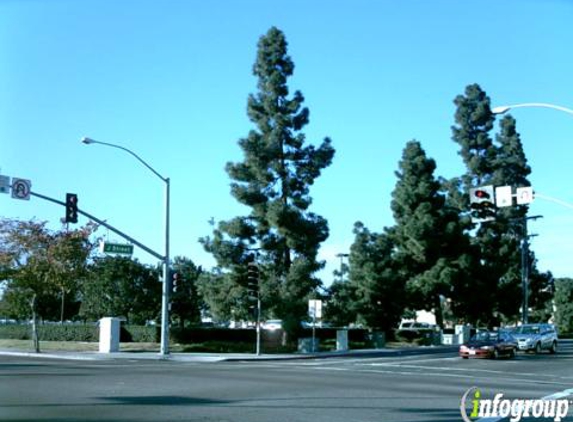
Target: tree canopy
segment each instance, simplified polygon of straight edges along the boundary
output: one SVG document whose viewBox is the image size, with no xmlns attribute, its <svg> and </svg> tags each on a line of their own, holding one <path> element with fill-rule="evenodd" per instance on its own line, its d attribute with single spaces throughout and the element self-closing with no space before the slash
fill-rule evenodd
<svg viewBox="0 0 573 422">
<path fill-rule="evenodd" d="M 267 312 L 285 320 L 286 327 L 295 326 L 306 311 L 304 300 L 320 283 L 315 274 L 325 264 L 317 260 L 318 247 L 328 236 L 327 220 L 309 210 L 311 204 L 310 187 L 332 160 L 335 151 L 327 137 L 318 147 L 306 143 L 305 135 L 301 131 L 309 121 L 309 109 L 303 106 L 304 98 L 300 90 L 289 96 L 288 79 L 294 73 L 294 64 L 287 50 L 287 41 L 282 31 L 273 27 L 259 39 L 257 57 L 252 71 L 258 80 L 256 93 L 248 96 L 247 115 L 255 127 L 239 143 L 244 155 L 243 162 L 227 163 L 226 170 L 231 180 L 231 194 L 237 201 L 250 209 L 250 214 L 219 223 L 211 238 L 202 238 L 205 249 L 213 254 L 222 272 L 213 278 L 213 284 L 224 284 L 236 308 L 244 308 L 247 302 L 235 287 L 245 286 L 246 262 L 256 248 L 262 283 L 261 289 Z"/>
</svg>

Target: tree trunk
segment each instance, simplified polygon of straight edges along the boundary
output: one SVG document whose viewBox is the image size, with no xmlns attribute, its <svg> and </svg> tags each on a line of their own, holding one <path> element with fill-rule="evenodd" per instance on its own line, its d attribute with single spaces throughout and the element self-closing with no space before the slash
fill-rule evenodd
<svg viewBox="0 0 573 422">
<path fill-rule="evenodd" d="M 439 327 L 443 328 L 443 312 L 441 298 L 439 294 L 436 296 L 435 303 L 435 307 L 434 314 L 435 312 L 436 325 Z"/>
<path fill-rule="evenodd" d="M 37 295 L 34 293 L 30 303 L 32 312 L 32 332 L 33 348 L 36 353 L 40 353 L 40 345 L 37 327 Z"/>
</svg>

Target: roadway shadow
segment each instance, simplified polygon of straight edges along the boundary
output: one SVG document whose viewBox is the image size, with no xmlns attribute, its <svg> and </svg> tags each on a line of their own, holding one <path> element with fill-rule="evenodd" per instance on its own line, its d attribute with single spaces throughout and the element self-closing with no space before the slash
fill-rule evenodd
<svg viewBox="0 0 573 422">
<path fill-rule="evenodd" d="M 229 401 L 180 396 L 116 396 L 112 397 L 100 397 L 96 399 L 109 402 L 109 404 L 126 405 L 133 405 L 137 406 L 141 405 L 160 406 L 193 406 L 216 405 L 229 404 Z"/>
<path fill-rule="evenodd" d="M 46 365 L 38 364 L 32 364 L 12 363 L 8 363 L 0 362 L 0 369 L 22 368 L 33 368 L 42 367 Z"/>
<path fill-rule="evenodd" d="M 427 416 L 427 419 L 420 419 L 416 421 L 421 422 L 434 422 L 438 420 L 441 422 L 460 422 L 461 420 L 460 409 L 444 408 L 431 409 L 425 408 L 406 408 L 404 409 L 396 409 L 396 411 L 402 413 Z"/>
</svg>

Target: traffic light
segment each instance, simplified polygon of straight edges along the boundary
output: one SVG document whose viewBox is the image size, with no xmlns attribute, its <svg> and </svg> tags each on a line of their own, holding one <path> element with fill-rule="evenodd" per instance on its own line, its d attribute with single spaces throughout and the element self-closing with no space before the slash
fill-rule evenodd
<svg viewBox="0 0 573 422">
<path fill-rule="evenodd" d="M 76 194 L 68 193 L 66 194 L 65 215 L 65 223 L 77 223 L 78 219 L 78 209 L 77 204 L 78 200 Z"/>
<path fill-rule="evenodd" d="M 248 280 L 247 287 L 248 296 L 250 300 L 255 301 L 259 300 L 259 270 L 258 265 L 254 262 L 248 262 L 247 276 Z"/>
<path fill-rule="evenodd" d="M 175 294 L 177 291 L 179 286 L 180 280 L 179 274 L 177 272 L 173 272 L 171 277 L 172 279 L 172 290 Z"/>
<path fill-rule="evenodd" d="M 492 185 L 483 186 L 474 188 L 470 188 L 469 192 L 470 198 L 470 207 L 472 211 L 472 222 L 478 222 L 491 221 L 495 219 L 496 212 L 494 186 Z"/>
</svg>

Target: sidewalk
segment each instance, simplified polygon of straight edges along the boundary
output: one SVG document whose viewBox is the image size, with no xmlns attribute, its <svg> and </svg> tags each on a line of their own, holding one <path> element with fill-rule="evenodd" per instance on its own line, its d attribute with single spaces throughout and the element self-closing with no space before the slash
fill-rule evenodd
<svg viewBox="0 0 573 422">
<path fill-rule="evenodd" d="M 11 356 L 35 358 L 74 360 L 90 360 L 94 361 L 111 360 L 124 360 L 128 361 L 149 360 L 161 360 L 177 362 L 230 362 L 300 360 L 336 358 L 347 358 L 351 357 L 358 358 L 389 357 L 419 355 L 442 353 L 449 353 L 456 354 L 459 346 L 422 346 L 420 347 L 395 348 L 352 350 L 339 352 L 297 353 L 289 354 L 263 354 L 259 355 L 244 353 L 172 353 L 167 356 L 163 356 L 158 353 L 150 352 L 122 352 L 110 353 L 88 352 L 53 351 L 37 353 L 16 349 L 4 350 L 0 349 L 0 356 Z"/>
</svg>

